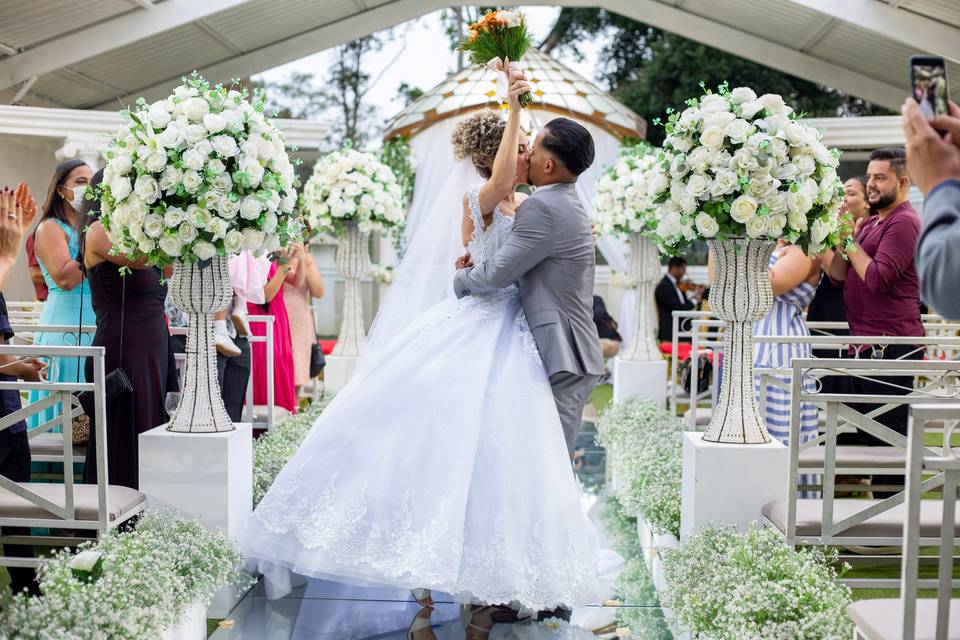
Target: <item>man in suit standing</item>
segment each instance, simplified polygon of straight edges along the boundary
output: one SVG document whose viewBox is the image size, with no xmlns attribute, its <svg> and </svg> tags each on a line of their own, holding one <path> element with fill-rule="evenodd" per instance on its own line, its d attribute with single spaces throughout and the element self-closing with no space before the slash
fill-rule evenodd
<svg viewBox="0 0 960 640">
<path fill-rule="evenodd" d="M 454 287 L 457 297 L 488 292 L 518 282 L 525 315 L 549 377 L 569 453 L 572 458 L 584 406 L 596 382 L 605 372 L 597 328 L 593 321 L 593 300 L 595 253 L 591 222 L 576 192 L 576 180 L 594 161 L 594 144 L 588 130 L 565 117 L 548 122 L 535 140 L 530 158 L 530 183 L 538 188 L 519 208 L 509 237 L 493 257 L 474 267 L 467 256 L 458 259 Z"/>
<path fill-rule="evenodd" d="M 658 310 L 659 322 L 658 339 L 662 342 L 671 342 L 673 337 L 672 324 L 672 311 L 687 311 L 695 309 L 699 301 L 702 291 L 695 294 L 694 299 L 689 299 L 684 292 L 680 290 L 679 283 L 686 275 L 687 262 L 683 257 L 676 256 L 669 258 L 667 272 L 655 289 L 655 299 Z"/>
<path fill-rule="evenodd" d="M 950 116 L 939 116 L 930 121 L 925 118 L 913 99 L 908 99 L 903 108 L 908 170 L 914 182 L 927 198 L 924 204 L 923 224 L 916 251 L 916 265 L 920 281 L 921 299 L 939 313 L 951 319 L 960 319 L 960 298 L 957 294 L 957 284 L 960 280 L 960 107 L 950 101 Z M 948 133 L 944 139 L 937 130 Z"/>
</svg>

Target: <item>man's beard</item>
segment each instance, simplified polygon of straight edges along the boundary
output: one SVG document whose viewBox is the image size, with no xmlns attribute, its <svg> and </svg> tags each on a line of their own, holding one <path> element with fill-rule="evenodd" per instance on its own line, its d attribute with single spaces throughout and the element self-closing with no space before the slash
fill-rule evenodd
<svg viewBox="0 0 960 640">
<path fill-rule="evenodd" d="M 898 194 L 897 190 L 895 189 L 886 193 L 880 193 L 878 199 L 875 201 L 868 196 L 868 203 L 872 210 L 881 210 L 887 208 L 896 201 Z"/>
</svg>

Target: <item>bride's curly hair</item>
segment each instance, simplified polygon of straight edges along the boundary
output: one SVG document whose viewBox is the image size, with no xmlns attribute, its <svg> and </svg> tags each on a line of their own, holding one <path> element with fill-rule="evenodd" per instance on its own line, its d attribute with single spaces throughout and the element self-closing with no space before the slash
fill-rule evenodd
<svg viewBox="0 0 960 640">
<path fill-rule="evenodd" d="M 483 109 L 460 122 L 453 133 L 452 142 L 457 160 L 470 158 L 481 176 L 488 179 L 491 175 L 491 167 L 506 128 L 506 123 L 495 110 Z"/>
</svg>

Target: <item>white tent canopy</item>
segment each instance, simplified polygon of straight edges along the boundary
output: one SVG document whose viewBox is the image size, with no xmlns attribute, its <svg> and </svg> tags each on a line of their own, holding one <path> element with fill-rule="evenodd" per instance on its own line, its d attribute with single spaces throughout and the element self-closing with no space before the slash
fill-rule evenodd
<svg viewBox="0 0 960 640">
<path fill-rule="evenodd" d="M 165 95 L 180 76 L 196 68 L 216 82 L 248 76 L 448 6 L 475 4 L 461 0 L 138 0 L 75 0 L 69 3 L 2 0 L 4 19 L 0 27 L 0 98 L 12 103 L 28 93 L 34 106 L 116 109 L 118 97 L 125 100 L 142 95 L 150 98 Z M 946 56 L 954 78 L 960 66 L 960 3 L 953 0 L 641 0 L 531 0 L 526 4 L 601 7 L 818 83 L 824 84 L 891 108 L 897 108 L 908 91 L 907 58 L 916 52 Z M 953 93 L 960 96 L 960 85 L 953 83 Z"/>
</svg>

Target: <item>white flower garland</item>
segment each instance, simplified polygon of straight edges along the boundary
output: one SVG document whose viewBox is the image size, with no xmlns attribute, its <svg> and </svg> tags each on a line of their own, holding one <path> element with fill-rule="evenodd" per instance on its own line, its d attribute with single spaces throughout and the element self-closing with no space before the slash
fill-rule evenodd
<svg viewBox="0 0 960 640">
<path fill-rule="evenodd" d="M 300 235 L 294 167 L 287 156 L 282 133 L 264 114 L 265 96 L 256 91 L 251 102 L 245 89 L 235 90 L 220 86 L 213 87 L 195 72 L 171 96 L 148 105 L 141 97 L 134 108 L 120 112 L 125 122 L 105 152 L 107 163 L 99 195 L 103 204 L 101 220 L 116 251 L 134 258 L 146 256 L 151 264 L 162 265 L 178 261 L 190 262 L 239 253 L 244 249 L 256 252 L 275 251 Z"/>
</svg>

